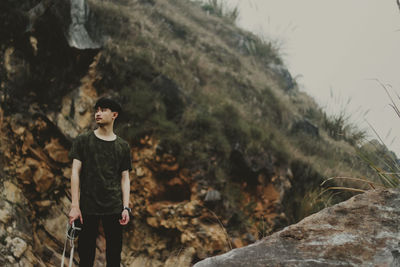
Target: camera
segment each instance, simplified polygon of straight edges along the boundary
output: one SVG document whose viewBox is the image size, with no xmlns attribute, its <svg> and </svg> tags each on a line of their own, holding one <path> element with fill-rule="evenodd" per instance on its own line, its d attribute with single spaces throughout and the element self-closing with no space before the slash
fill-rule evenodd
<svg viewBox="0 0 400 267">
<path fill-rule="evenodd" d="M 70 240 L 75 240 L 78 236 L 81 230 L 83 225 L 82 225 L 79 219 L 73 221 L 71 225 L 69 224 L 68 223 L 67 234 L 67 238 Z"/>
</svg>

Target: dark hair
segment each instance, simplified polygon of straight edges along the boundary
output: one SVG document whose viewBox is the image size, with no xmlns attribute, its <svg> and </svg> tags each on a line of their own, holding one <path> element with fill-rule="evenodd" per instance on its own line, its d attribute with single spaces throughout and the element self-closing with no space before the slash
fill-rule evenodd
<svg viewBox="0 0 400 267">
<path fill-rule="evenodd" d="M 119 103 L 114 100 L 113 100 L 109 98 L 103 97 L 99 99 L 98 99 L 94 107 L 95 111 L 96 110 L 100 107 L 101 108 L 109 108 L 111 111 L 121 113 L 122 108 L 121 107 Z"/>
</svg>

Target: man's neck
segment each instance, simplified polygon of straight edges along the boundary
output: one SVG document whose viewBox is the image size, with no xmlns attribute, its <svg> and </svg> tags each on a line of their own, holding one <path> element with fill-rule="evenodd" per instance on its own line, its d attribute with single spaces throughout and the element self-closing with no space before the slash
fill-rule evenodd
<svg viewBox="0 0 400 267">
<path fill-rule="evenodd" d="M 114 134 L 112 125 L 103 125 L 105 126 L 100 126 L 94 131 L 97 137 L 98 137 L 105 140 L 114 140 L 116 137 L 115 132 Z"/>
</svg>

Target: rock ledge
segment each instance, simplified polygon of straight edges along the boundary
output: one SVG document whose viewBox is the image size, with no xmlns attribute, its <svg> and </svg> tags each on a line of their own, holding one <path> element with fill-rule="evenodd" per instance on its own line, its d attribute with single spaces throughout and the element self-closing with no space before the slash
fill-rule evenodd
<svg viewBox="0 0 400 267">
<path fill-rule="evenodd" d="M 290 226 L 247 247 L 236 249 L 219 256 L 208 258 L 194 265 L 194 267 L 222 267 L 249 266 L 254 267 L 263 266 L 400 266 L 400 189 L 380 189 L 358 195 L 346 201 L 321 211 L 304 219 L 298 223 Z"/>
</svg>

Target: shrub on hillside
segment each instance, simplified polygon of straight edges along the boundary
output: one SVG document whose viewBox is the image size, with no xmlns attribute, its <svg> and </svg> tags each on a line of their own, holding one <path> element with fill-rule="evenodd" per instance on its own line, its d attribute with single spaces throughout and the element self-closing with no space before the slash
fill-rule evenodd
<svg viewBox="0 0 400 267">
<path fill-rule="evenodd" d="M 221 0 L 207 0 L 209 1 L 205 1 L 202 5 L 203 10 L 219 17 L 223 18 L 232 23 L 234 23 L 237 19 L 239 15 L 239 11 L 238 7 L 230 8 L 229 9 L 228 5 L 225 1 Z"/>
<path fill-rule="evenodd" d="M 366 135 L 365 131 L 360 129 L 356 126 L 349 122 L 350 116 L 345 114 L 344 112 L 340 112 L 339 114 L 335 115 L 329 116 L 324 112 L 323 117 L 322 126 L 327 132 L 329 136 L 336 140 L 344 140 L 352 145 L 356 145 L 365 140 Z"/>
</svg>

